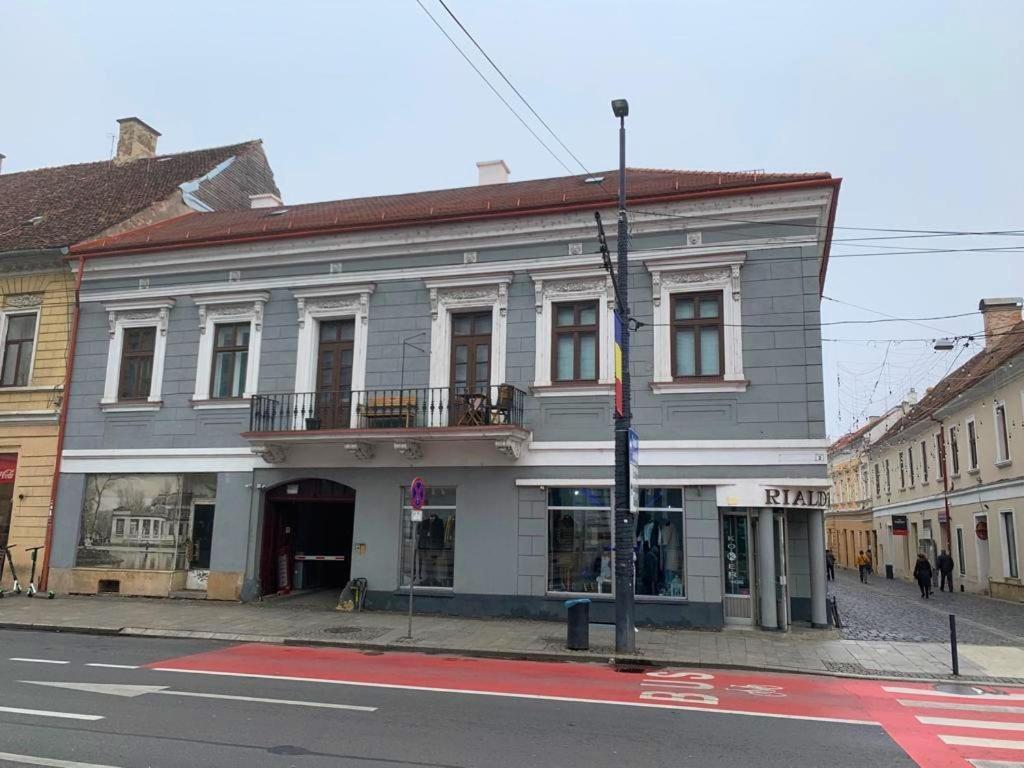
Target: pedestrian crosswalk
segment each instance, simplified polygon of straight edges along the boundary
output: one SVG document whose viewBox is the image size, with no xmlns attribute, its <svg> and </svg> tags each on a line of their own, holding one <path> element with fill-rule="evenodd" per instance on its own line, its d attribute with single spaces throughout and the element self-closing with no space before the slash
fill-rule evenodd
<svg viewBox="0 0 1024 768">
<path fill-rule="evenodd" d="M 980 688 L 964 685 L 953 689 L 940 687 L 928 688 L 923 687 L 883 686 L 883 692 L 896 695 L 897 704 L 908 711 L 919 725 L 940 744 L 948 748 L 970 768 L 1024 768 L 1024 690 Z"/>
</svg>

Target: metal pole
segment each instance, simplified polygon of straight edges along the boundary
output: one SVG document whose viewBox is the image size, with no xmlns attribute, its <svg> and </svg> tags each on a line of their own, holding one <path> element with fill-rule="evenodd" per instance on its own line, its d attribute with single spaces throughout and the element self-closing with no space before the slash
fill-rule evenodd
<svg viewBox="0 0 1024 768">
<path fill-rule="evenodd" d="M 951 614 L 949 616 L 950 635 L 952 670 L 954 676 L 959 676 L 958 652 L 955 615 Z"/>
<path fill-rule="evenodd" d="M 416 579 L 416 573 L 418 542 L 419 520 L 413 524 L 412 537 L 413 546 L 412 569 L 410 576 L 409 592 L 408 611 L 408 625 L 407 638 L 411 640 L 413 636 L 412 631 L 414 596 L 414 587 Z"/>
<path fill-rule="evenodd" d="M 630 385 L 630 339 L 628 293 L 628 232 L 626 210 L 626 171 L 625 158 L 626 138 L 623 113 L 620 117 L 617 257 L 618 311 L 622 328 L 621 349 L 623 414 L 616 416 L 615 425 L 615 601 L 616 611 L 615 648 L 617 653 L 634 653 L 635 647 L 634 583 L 635 571 L 633 543 L 635 539 L 635 522 L 630 502 L 629 451 L 629 431 L 631 424 Z"/>
</svg>

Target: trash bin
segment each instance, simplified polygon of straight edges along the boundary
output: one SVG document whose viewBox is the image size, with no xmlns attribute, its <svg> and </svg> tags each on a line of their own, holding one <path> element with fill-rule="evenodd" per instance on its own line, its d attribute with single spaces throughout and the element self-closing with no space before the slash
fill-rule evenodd
<svg viewBox="0 0 1024 768">
<path fill-rule="evenodd" d="M 591 600 L 586 598 L 566 600 L 565 605 L 567 609 L 567 649 L 572 650 L 589 650 L 589 613 Z"/>
</svg>

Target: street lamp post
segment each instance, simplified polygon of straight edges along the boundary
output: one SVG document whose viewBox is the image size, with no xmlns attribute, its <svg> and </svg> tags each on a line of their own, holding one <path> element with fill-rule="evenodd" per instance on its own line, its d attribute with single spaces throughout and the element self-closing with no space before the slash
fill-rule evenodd
<svg viewBox="0 0 1024 768">
<path fill-rule="evenodd" d="M 626 210 L 625 119 L 629 110 L 628 103 L 624 98 L 612 101 L 613 114 L 620 120 L 619 135 L 618 224 L 617 235 L 617 332 L 621 358 L 621 409 L 616 411 L 615 428 L 615 492 L 614 496 L 615 566 L 616 587 L 615 592 L 615 653 L 635 653 L 634 579 L 635 573 L 633 542 L 635 538 L 635 523 L 631 500 L 630 480 L 629 435 L 631 424 L 630 385 L 630 316 L 628 302 L 628 232 Z"/>
</svg>

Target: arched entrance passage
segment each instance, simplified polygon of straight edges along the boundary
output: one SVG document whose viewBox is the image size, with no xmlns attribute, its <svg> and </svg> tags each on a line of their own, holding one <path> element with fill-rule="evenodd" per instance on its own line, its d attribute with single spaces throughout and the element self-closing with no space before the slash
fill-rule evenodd
<svg viewBox="0 0 1024 768">
<path fill-rule="evenodd" d="M 349 581 L 351 569 L 355 492 L 352 488 L 332 481 L 320 479 L 302 479 L 282 484 L 266 491 L 265 496 L 261 561 L 261 578 L 262 594 L 271 594 L 299 589 L 320 588 L 342 588 Z"/>
</svg>

